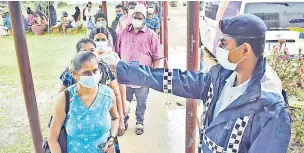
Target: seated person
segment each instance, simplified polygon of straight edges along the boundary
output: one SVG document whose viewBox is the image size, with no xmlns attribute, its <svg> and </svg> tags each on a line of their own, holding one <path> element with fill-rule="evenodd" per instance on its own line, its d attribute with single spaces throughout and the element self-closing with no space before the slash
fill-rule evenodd
<svg viewBox="0 0 304 153">
<path fill-rule="evenodd" d="M 36 14 L 36 23 L 33 25 L 31 27 L 32 32 L 37 36 L 39 36 L 43 34 L 43 32 L 45 32 L 47 30 L 48 26 L 48 20 L 46 16 L 40 11 L 36 11 L 35 16 Z"/>
<path fill-rule="evenodd" d="M 27 15 L 26 19 L 29 27 L 30 27 L 35 24 L 35 18 L 34 13 L 29 6 L 27 9 Z"/>
<path fill-rule="evenodd" d="M 65 11 L 63 14 L 62 21 L 63 25 L 62 23 L 62 28 L 63 32 L 62 35 L 66 35 L 67 29 L 72 28 L 74 28 L 80 25 L 81 23 L 80 18 L 81 20 L 80 15 L 80 11 L 78 14 L 77 12 L 73 15 L 69 17 L 68 16 L 68 15 Z"/>
<path fill-rule="evenodd" d="M 3 20 L 3 24 L 4 25 L 0 26 L 0 35 L 3 36 L 8 36 L 9 34 L 9 30 L 11 30 L 11 24 L 9 16 L 9 13 L 7 12 L 5 13 L 1 13 L 2 15 Z"/>
</svg>

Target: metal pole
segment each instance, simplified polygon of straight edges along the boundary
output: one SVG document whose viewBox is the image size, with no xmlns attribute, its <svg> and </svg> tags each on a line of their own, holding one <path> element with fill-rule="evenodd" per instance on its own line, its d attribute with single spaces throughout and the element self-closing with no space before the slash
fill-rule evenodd
<svg viewBox="0 0 304 153">
<path fill-rule="evenodd" d="M 166 68 L 168 68 L 168 1 L 164 1 L 163 4 L 164 2 L 164 23 L 163 21 L 164 25 L 164 57 L 165 55 L 164 66 Z"/>
<path fill-rule="evenodd" d="M 10 14 L 11 20 L 14 39 L 17 58 L 20 75 L 21 80 L 22 84 L 25 103 L 32 135 L 35 151 L 37 153 L 41 153 L 42 151 L 42 137 L 39 119 L 39 115 L 37 105 L 34 88 L 29 58 L 25 33 L 21 16 L 21 6 L 19 1 L 9 1 L 8 3 Z"/>
<path fill-rule="evenodd" d="M 198 67 L 199 45 L 199 5 L 199 1 L 188 1 L 187 4 L 187 70 L 194 71 L 198 71 Z M 187 99 L 186 108 L 186 129 L 185 138 L 186 136 L 185 145 L 185 153 L 195 153 L 196 147 L 196 130 L 197 108 L 197 100 L 189 99 Z"/>
<path fill-rule="evenodd" d="M 163 44 L 163 16 L 162 18 L 163 14 L 163 11 L 162 13 L 163 8 L 162 1 L 160 1 L 159 4 L 159 8 L 160 8 L 159 12 L 160 24 L 160 43 Z"/>
<path fill-rule="evenodd" d="M 107 5 L 106 1 L 102 1 L 102 12 L 105 14 L 106 18 L 107 18 Z M 106 19 L 106 20 L 107 20 L 107 19 Z"/>
<path fill-rule="evenodd" d="M 50 10 L 49 12 L 50 8 L 49 10 L 50 4 L 49 6 L 50 2 L 49 0 L 48 2 L 48 11 L 47 9 L 48 13 L 48 35 L 50 32 Z"/>
</svg>

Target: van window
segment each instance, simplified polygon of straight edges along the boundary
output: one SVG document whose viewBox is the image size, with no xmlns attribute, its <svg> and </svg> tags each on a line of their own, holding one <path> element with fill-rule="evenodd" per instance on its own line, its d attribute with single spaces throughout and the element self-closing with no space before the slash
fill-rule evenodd
<svg viewBox="0 0 304 153">
<path fill-rule="evenodd" d="M 269 31 L 274 30 L 288 30 L 288 27 L 291 26 L 301 27 L 304 28 L 304 22 L 300 21 L 304 19 L 304 2 L 292 2 L 272 3 L 261 2 L 257 3 L 246 3 L 244 13 L 248 13 L 253 14 L 261 18 L 265 23 Z"/>
<path fill-rule="evenodd" d="M 216 17 L 220 1 L 207 1 L 205 7 L 205 16 L 211 19 L 216 20 Z"/>
</svg>

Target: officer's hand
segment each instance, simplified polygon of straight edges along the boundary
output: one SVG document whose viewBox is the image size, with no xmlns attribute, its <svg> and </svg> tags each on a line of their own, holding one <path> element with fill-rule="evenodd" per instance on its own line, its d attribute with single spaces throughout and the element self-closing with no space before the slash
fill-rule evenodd
<svg viewBox="0 0 304 153">
<path fill-rule="evenodd" d="M 114 66 L 115 70 L 116 68 L 116 67 L 120 60 L 119 56 L 115 52 L 111 51 L 112 52 L 104 53 L 102 56 L 102 60 L 109 65 Z"/>
</svg>

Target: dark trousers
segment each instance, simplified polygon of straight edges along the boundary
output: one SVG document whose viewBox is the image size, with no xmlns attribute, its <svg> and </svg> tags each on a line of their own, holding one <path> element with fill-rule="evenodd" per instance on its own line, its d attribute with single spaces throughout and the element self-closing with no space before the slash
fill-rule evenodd
<svg viewBox="0 0 304 153">
<path fill-rule="evenodd" d="M 133 98 L 134 93 L 136 98 L 137 103 L 136 108 L 136 117 L 137 123 L 142 124 L 143 124 L 144 120 L 144 117 L 146 109 L 146 105 L 147 99 L 149 92 L 149 88 L 144 87 L 138 88 L 133 88 L 127 87 L 126 90 L 126 95 L 127 101 L 131 103 L 131 102 Z"/>
</svg>

